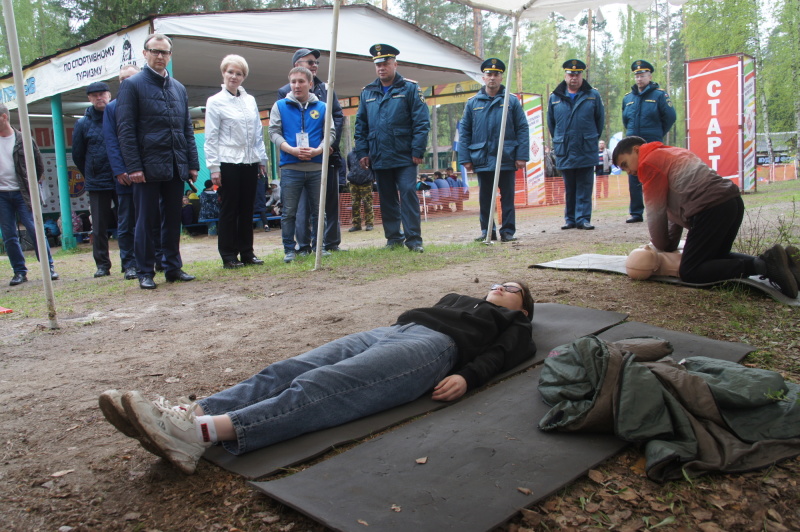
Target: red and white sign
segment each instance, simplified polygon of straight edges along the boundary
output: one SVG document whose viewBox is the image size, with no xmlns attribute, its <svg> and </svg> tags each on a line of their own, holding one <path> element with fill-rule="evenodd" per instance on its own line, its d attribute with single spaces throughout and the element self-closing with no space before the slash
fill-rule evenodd
<svg viewBox="0 0 800 532">
<path fill-rule="evenodd" d="M 687 104 L 687 135 L 688 149 L 697 155 L 707 164 L 724 178 L 732 179 L 742 188 L 743 156 L 743 139 L 742 135 L 743 115 L 743 87 L 744 79 L 742 71 L 743 54 L 701 59 L 686 62 Z"/>
</svg>

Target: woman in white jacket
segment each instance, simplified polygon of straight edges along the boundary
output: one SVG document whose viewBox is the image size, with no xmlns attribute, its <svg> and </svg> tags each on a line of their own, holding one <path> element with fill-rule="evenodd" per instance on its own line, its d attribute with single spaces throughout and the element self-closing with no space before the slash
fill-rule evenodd
<svg viewBox="0 0 800 532">
<path fill-rule="evenodd" d="M 254 97 L 248 94 L 241 85 L 249 71 L 246 59 L 237 55 L 227 55 L 220 66 L 223 79 L 222 90 L 207 100 L 205 122 L 205 154 L 212 181 L 217 186 L 221 201 L 218 225 L 218 248 L 224 267 L 230 269 L 249 265 L 260 265 L 264 262 L 256 257 L 253 250 L 253 207 L 259 173 L 265 173 L 267 158 L 263 139 L 262 124 Z"/>
</svg>

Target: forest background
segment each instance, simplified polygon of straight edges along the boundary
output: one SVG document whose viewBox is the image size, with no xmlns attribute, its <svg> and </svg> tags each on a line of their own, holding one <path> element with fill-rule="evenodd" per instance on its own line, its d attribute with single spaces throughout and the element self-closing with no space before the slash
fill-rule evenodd
<svg viewBox="0 0 800 532">
<path fill-rule="evenodd" d="M 636 59 L 646 59 L 657 67 L 652 79 L 669 92 L 679 117 L 665 142 L 679 146 L 685 146 L 685 100 L 684 61 L 692 59 L 736 53 L 750 54 L 757 62 L 758 133 L 766 133 L 768 142 L 775 136 L 782 148 L 800 155 L 800 7 L 800 0 L 691 0 L 677 8 L 664 0 L 655 0 L 648 11 L 642 13 L 621 5 L 585 12 L 571 20 L 553 12 L 547 20 L 521 23 L 517 67 L 505 80 L 514 91 L 548 95 L 563 78 L 562 61 L 577 57 L 588 63 L 587 81 L 600 92 L 607 109 L 605 139 L 622 130 L 621 101 L 634 83 L 629 64 Z M 13 0 L 23 64 L 115 31 L 153 14 L 301 7 L 325 5 L 319 0 Z M 480 57 L 494 56 L 506 59 L 510 50 L 511 20 L 507 17 L 472 9 L 464 5 L 436 0 L 373 0 L 374 5 Z M 452 142 L 464 105 L 452 104 L 437 108 L 437 146 L 448 147 Z M 5 34 L 0 47 L 0 71 L 11 71 Z"/>
</svg>

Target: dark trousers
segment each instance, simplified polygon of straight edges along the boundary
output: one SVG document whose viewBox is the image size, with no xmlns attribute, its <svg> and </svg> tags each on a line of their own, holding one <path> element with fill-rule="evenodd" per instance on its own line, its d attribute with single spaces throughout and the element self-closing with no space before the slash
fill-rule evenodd
<svg viewBox="0 0 800 532">
<path fill-rule="evenodd" d="M 728 279 L 747 277 L 755 274 L 753 256 L 730 252 L 743 219 L 744 211 L 744 203 L 739 195 L 724 203 L 701 212 L 690 218 L 691 227 L 687 234 L 681 260 L 679 273 L 681 280 L 692 283 L 705 283 Z"/>
<path fill-rule="evenodd" d="M 585 224 L 591 222 L 592 206 L 592 193 L 594 178 L 594 167 L 587 167 L 561 170 L 565 188 L 565 223 Z"/>
<path fill-rule="evenodd" d="M 629 208 L 629 214 L 633 217 L 643 218 L 644 206 L 642 187 L 641 183 L 636 175 L 629 175 L 628 176 L 630 201 Z"/>
<path fill-rule="evenodd" d="M 399 245 L 404 243 L 410 249 L 423 244 L 421 233 L 421 227 L 419 201 L 415 187 L 417 171 L 417 165 L 374 170 L 377 181 L 380 204 L 380 208 L 387 245 Z"/>
<path fill-rule="evenodd" d="M 109 253 L 109 243 L 108 231 L 110 223 L 113 218 L 112 202 L 116 202 L 116 192 L 113 190 L 104 190 L 102 191 L 89 191 L 89 202 L 92 221 L 93 258 L 98 268 L 111 269 L 111 263 Z"/>
<path fill-rule="evenodd" d="M 136 212 L 132 193 L 128 194 L 118 194 L 118 241 L 120 253 L 120 260 L 123 272 L 130 268 L 136 268 L 136 263 L 134 253 L 135 228 Z"/>
<path fill-rule="evenodd" d="M 498 187 L 500 191 L 501 199 L 502 224 L 499 229 L 499 233 L 508 237 L 515 236 L 515 219 L 514 196 L 515 190 L 515 170 L 501 170 L 499 177 Z M 487 232 L 494 181 L 494 171 L 489 172 L 478 172 L 477 175 L 479 184 L 480 226 L 483 233 Z"/>
<path fill-rule="evenodd" d="M 133 191 L 136 213 L 136 223 L 134 243 L 134 252 L 138 277 L 153 277 L 156 258 L 156 242 L 153 236 L 154 232 L 160 234 L 163 255 L 162 262 L 166 275 L 183 268 L 179 249 L 182 199 L 184 183 L 176 174 L 169 181 L 157 181 L 133 184 Z"/>
<path fill-rule="evenodd" d="M 331 166 L 328 171 L 325 204 L 325 217 L 323 237 L 323 249 L 327 250 L 339 246 L 341 242 L 341 235 L 339 217 L 338 168 L 338 166 Z M 311 206 L 306 194 L 303 190 L 297 212 L 297 223 L 295 231 L 299 249 L 306 251 L 315 248 L 317 228 L 309 223 L 310 218 L 308 212 Z"/>
<path fill-rule="evenodd" d="M 221 181 L 219 192 L 221 201 L 220 206 L 218 228 L 218 250 L 223 261 L 237 261 L 240 256 L 242 261 L 248 261 L 254 257 L 253 244 L 253 224 L 254 202 L 258 178 L 258 167 L 260 163 L 244 164 L 223 163 L 220 165 Z"/>
</svg>

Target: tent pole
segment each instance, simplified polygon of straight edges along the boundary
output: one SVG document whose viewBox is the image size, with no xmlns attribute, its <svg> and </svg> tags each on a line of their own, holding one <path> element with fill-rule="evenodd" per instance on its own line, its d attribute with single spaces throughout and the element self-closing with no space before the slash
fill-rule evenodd
<svg viewBox="0 0 800 532">
<path fill-rule="evenodd" d="M 42 219 L 42 214 L 31 132 L 23 81 L 24 73 L 22 69 L 18 39 L 13 8 L 11 0 L 2 0 L 7 35 L 20 121 L 29 188 L 35 228 L 37 249 L 39 253 L 43 284 L 48 308 L 49 328 L 58 329 L 57 315 L 48 258 L 48 253 Z M 61 223 L 70 223 L 71 221 Z"/>
<path fill-rule="evenodd" d="M 327 179 L 329 171 L 330 149 L 332 144 L 330 131 L 332 122 L 332 111 L 333 95 L 335 91 L 335 76 L 336 54 L 338 43 L 338 25 L 341 0 L 335 0 L 333 4 L 333 18 L 327 89 L 326 107 L 324 129 L 323 156 L 320 189 L 320 199 L 318 209 L 317 232 L 316 250 L 314 272 L 321 267 L 321 260 L 323 248 L 323 237 L 325 218 L 325 208 L 327 189 Z"/>
<path fill-rule="evenodd" d="M 502 161 L 506 127 L 508 116 L 508 107 L 510 96 L 510 83 L 508 83 L 508 76 L 506 76 L 506 87 L 504 92 L 504 96 L 496 162 L 490 207 L 489 217 L 486 236 L 484 243 L 491 244 L 491 237 L 494 227 L 494 219 L 496 208 L 496 200 Z M 517 37 L 520 17 L 522 12 L 521 11 L 514 14 L 513 28 L 509 58 L 506 70 L 506 74 L 513 73 L 514 65 L 513 61 L 516 53 Z"/>
</svg>

